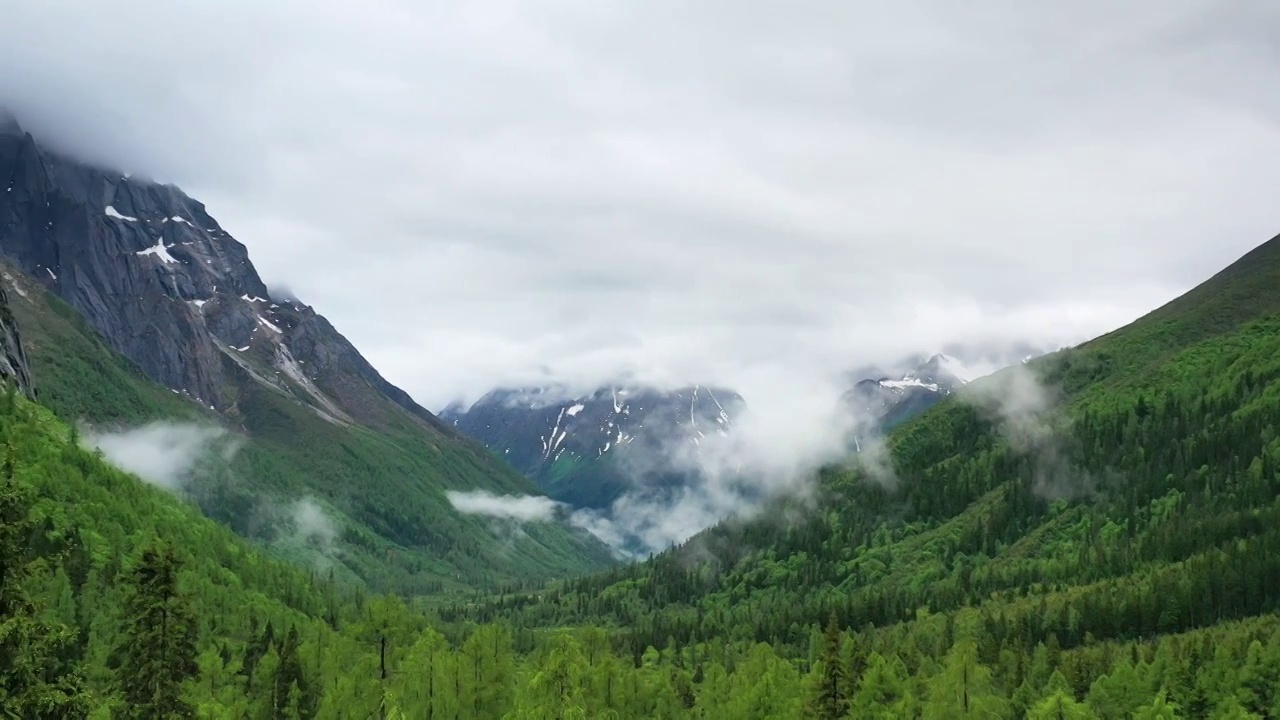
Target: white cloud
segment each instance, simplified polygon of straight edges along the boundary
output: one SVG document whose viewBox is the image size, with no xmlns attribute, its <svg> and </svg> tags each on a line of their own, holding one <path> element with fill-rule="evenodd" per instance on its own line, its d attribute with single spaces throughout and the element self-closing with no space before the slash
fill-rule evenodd
<svg viewBox="0 0 1280 720">
<path fill-rule="evenodd" d="M 1033 3 L 999 0 L 977 7 L 940 0 L 913 3 L 599 2 L 592 0 L 482 0 L 466 3 L 167 2 L 52 0 L 15 5 L 0 26 L 0 97 L 34 130 L 81 155 L 181 184 L 247 246 L 262 275 L 325 313 L 385 375 L 431 408 L 502 385 L 560 383 L 584 391 L 621 376 L 666 387 L 705 382 L 736 389 L 750 404 L 732 438 L 663 459 L 700 472 L 700 482 L 675 494 L 635 493 L 608 517 L 573 516 L 604 537 L 661 547 L 729 513 L 749 513 L 774 492 L 804 493 L 815 466 L 838 456 L 849 419 L 836 406 L 849 369 L 948 344 L 1069 343 L 1115 328 L 1183 291 L 1280 230 L 1280 166 L 1257 158 L 1280 154 L 1280 96 L 1273 90 L 1280 5 L 1268 0 Z M 459 510 L 522 521 L 553 517 L 558 509 L 548 498 L 451 493 Z M 184 453 L 161 446 L 141 472 L 171 484 Z M 1035 431 L 1041 412 L 1000 415 L 1008 432 Z"/>
<path fill-rule="evenodd" d="M 86 432 L 81 439 L 86 446 L 99 449 L 112 464 L 166 490 L 177 491 L 183 488 L 200 462 L 221 446 L 223 459 L 236 448 L 235 443 L 223 443 L 226 433 L 221 428 L 194 424 L 156 422 L 132 429 L 116 432 Z"/>
<path fill-rule="evenodd" d="M 315 500 L 308 497 L 296 501 L 292 507 L 291 517 L 295 533 L 303 540 L 315 542 L 326 548 L 330 547 L 338 535 L 338 530 L 333 521 Z"/>
<path fill-rule="evenodd" d="M 1056 389 L 1043 384 L 1033 369 L 1025 365 L 1016 365 L 965 387 L 958 394 L 959 400 L 972 404 L 988 415 L 1014 451 L 1028 455 L 1034 460 L 1032 492 L 1052 500 L 1089 492 L 1093 484 L 1092 478 L 1072 466 L 1065 450 L 1063 432 L 1068 430 L 1058 412 L 1061 399 Z"/>
<path fill-rule="evenodd" d="M 450 502 L 459 512 L 522 522 L 551 520 L 554 516 L 560 504 L 544 496 L 522 495 L 499 495 L 481 490 L 474 491 L 449 491 L 445 493 Z"/>
</svg>

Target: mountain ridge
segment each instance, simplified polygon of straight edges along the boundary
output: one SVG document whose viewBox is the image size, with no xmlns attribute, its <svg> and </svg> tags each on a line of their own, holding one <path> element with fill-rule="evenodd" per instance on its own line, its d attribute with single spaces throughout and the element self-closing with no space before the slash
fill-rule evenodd
<svg viewBox="0 0 1280 720">
<path fill-rule="evenodd" d="M 356 386 L 361 382 L 437 431 L 448 432 L 447 426 L 379 373 L 344 336 L 310 306 L 295 300 L 274 301 L 249 259 L 247 248 L 221 227 L 204 206 L 174 186 L 136 180 L 109 170 L 94 168 L 44 151 L 29 132 L 0 132 L 0 184 L 7 184 L 0 198 L 0 226 L 6 255 L 82 313 L 113 347 L 137 362 L 154 379 L 222 412 L 231 410 L 234 401 L 219 391 L 226 383 L 220 353 L 243 365 L 234 353 L 255 351 L 271 382 L 271 372 L 287 374 L 298 395 L 329 416 L 354 415 L 367 422 L 381 421 Z M 298 365 L 310 361 L 319 373 L 305 374 Z"/>
<path fill-rule="evenodd" d="M 641 460 L 646 456 L 666 456 L 675 444 L 690 443 L 696 447 L 706 433 L 725 434 L 731 431 L 733 416 L 746 402 L 733 390 L 699 384 L 667 391 L 642 385 L 608 385 L 583 394 L 558 387 L 496 388 L 465 408 L 456 402 L 442 411 L 441 418 L 506 460 L 556 500 L 578 507 L 604 509 L 626 492 L 649 483 L 670 484 L 679 480 L 640 469 L 660 464 Z"/>
</svg>

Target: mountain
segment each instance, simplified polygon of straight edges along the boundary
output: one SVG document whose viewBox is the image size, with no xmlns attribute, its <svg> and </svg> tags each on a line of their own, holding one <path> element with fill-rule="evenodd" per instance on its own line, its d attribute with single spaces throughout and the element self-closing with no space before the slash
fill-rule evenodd
<svg viewBox="0 0 1280 720">
<path fill-rule="evenodd" d="M 322 315 L 296 298 L 274 298 L 254 268 L 244 246 L 223 229 L 201 204 L 177 188 L 91 166 L 49 151 L 11 121 L 0 128 L 0 245 L 7 288 L 17 295 L 12 311 L 26 339 L 34 380 L 43 400 L 69 420 L 89 422 L 96 432 L 176 419 L 222 426 L 243 440 L 222 479 L 197 478 L 186 488 L 208 513 L 250 535 L 271 541 L 274 509 L 309 498 L 334 519 L 339 567 L 376 587 L 422 592 L 530 577 L 550 577 L 609 563 L 608 549 L 581 531 L 556 523 L 529 524 L 518 552 L 509 551 L 510 539 L 485 518 L 458 514 L 444 494 L 450 489 L 522 494 L 537 492 L 530 483 L 422 407 L 380 375 Z"/>
<path fill-rule="evenodd" d="M 729 520 L 644 563 L 561 584 L 535 598 L 505 597 L 480 609 L 519 622 L 618 624 L 631 628 L 628 645 L 639 656 L 649 647 L 679 656 L 687 647 L 763 643 L 790 658 L 823 658 L 811 680 L 854 678 L 842 696 L 892 704 L 908 717 L 925 697 L 937 717 L 965 715 L 939 706 L 957 687 L 980 694 L 994 717 L 1051 717 L 1060 708 L 1089 701 L 1074 717 L 1121 717 L 1150 705 L 1152 692 L 1188 717 L 1245 716 L 1228 705 L 1241 702 L 1257 715 L 1274 714 L 1278 693 L 1227 697 L 1249 683 L 1243 665 L 1260 668 L 1266 644 L 1276 640 L 1275 613 L 1280 612 L 1280 251 L 1277 236 L 1183 296 L 1111 334 L 971 381 L 887 434 L 883 466 L 832 466 L 824 469 L 807 494 L 746 519 Z M 1136 694 L 1120 703 L 1110 693 L 1123 684 Z M 458 606 L 444 617 L 463 617 L 473 610 Z"/>
<path fill-rule="evenodd" d="M 858 439 L 887 431 L 925 411 L 945 398 L 969 379 L 955 360 L 943 354 L 937 354 L 917 364 L 911 369 L 899 374 L 881 374 L 860 380 L 841 397 L 845 405 L 858 417 Z"/>
<path fill-rule="evenodd" d="M 44 151 L 28 133 L 10 132 L 0 136 L 0 224 L 6 257 L 85 316 L 111 347 L 133 360 L 149 377 L 225 414 L 237 414 L 237 394 L 229 390 L 243 373 L 296 398 L 333 424 L 385 425 L 394 405 L 432 429 L 444 432 L 444 426 L 403 391 L 387 382 L 329 322 L 307 305 L 293 299 L 274 300 L 248 258 L 247 249 L 219 226 L 202 205 L 172 186 L 137 180 L 85 165 Z"/>
<path fill-rule="evenodd" d="M 586 394 L 571 394 L 562 388 L 550 387 L 493 390 L 466 409 L 455 403 L 441 412 L 441 418 L 507 460 L 553 498 L 574 506 L 603 509 L 635 485 L 677 485 L 682 479 L 658 460 L 682 445 L 696 452 L 699 442 L 709 434 L 727 434 L 744 402 L 737 393 L 724 389 L 697 385 L 667 392 L 645 387 L 605 387 Z"/>
<path fill-rule="evenodd" d="M 850 378 L 859 378 L 842 397 L 842 401 L 855 417 L 855 447 L 870 437 L 883 434 L 926 411 L 969 382 L 1003 368 L 1027 362 L 1036 357 L 1046 354 L 1047 350 L 1025 343 L 1019 343 L 1007 348 L 949 346 L 950 352 L 962 354 L 937 353 L 928 357 L 917 355 L 903 359 L 890 370 L 866 367 L 847 373 Z"/>
</svg>

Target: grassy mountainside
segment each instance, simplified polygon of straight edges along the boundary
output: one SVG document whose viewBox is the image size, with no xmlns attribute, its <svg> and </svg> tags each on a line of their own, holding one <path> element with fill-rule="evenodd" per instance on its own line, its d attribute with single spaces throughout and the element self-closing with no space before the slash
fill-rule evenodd
<svg viewBox="0 0 1280 720">
<path fill-rule="evenodd" d="M 425 431 L 420 423 L 404 412 L 390 407 L 380 429 L 329 423 L 296 399 L 252 379 L 228 359 L 227 374 L 236 379 L 232 430 L 244 440 L 231 462 L 189 485 L 189 491 L 207 513 L 244 534 L 291 554 L 279 522 L 280 508 L 308 497 L 336 521 L 337 538 L 322 559 L 336 562 L 336 571 L 381 590 L 413 594 L 436 593 L 526 579 L 561 577 L 601 567 L 612 561 L 606 548 L 583 533 L 555 523 L 531 523 L 518 530 L 491 526 L 485 519 L 456 514 L 444 495 L 445 490 L 483 488 L 496 492 L 535 492 L 529 482 L 496 460 L 478 443 Z M 5 270 L 9 281 L 23 292 L 11 292 L 11 306 L 24 336 L 40 400 L 68 421 L 87 421 L 97 427 L 131 427 L 158 419 L 227 424 L 210 410 L 149 381 L 137 367 L 108 347 L 74 310 L 11 268 Z"/>
<path fill-rule="evenodd" d="M 888 441 L 894 472 L 892 483 L 876 482 L 858 468 L 829 468 L 820 479 L 824 496 L 814 510 L 768 512 L 765 519 L 723 524 L 648 562 L 565 584 L 538 595 L 517 594 L 451 610 L 449 617 L 509 618 L 524 624 L 604 623 L 624 628 L 633 651 L 720 641 L 767 642 L 786 656 L 815 660 L 818 630 L 831 619 L 844 633 L 847 700 L 860 690 L 868 648 L 897 654 L 901 677 L 927 676 L 962 635 L 975 643 L 983 666 L 996 674 L 991 689 L 1008 711 L 1044 694 L 1047 671 L 1029 688 L 1030 663 L 1059 665 L 1071 695 L 1080 700 L 1112 666 L 1118 648 L 1131 647 L 1138 663 L 1148 662 L 1179 633 L 1205 633 L 1280 611 L 1280 243 L 1277 237 L 1183 297 L 1112 334 L 985 379 L 896 430 Z M 1209 716 L 1224 699 L 1212 681 L 1156 681 L 1189 717 Z M 1221 650 L 1205 640 L 1185 652 L 1193 668 Z M 1276 713 L 1276 687 L 1246 703 L 1258 713 Z"/>
</svg>

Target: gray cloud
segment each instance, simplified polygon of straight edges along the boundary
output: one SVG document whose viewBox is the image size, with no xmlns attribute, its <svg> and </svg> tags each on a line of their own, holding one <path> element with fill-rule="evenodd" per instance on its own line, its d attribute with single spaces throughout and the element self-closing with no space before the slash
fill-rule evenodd
<svg viewBox="0 0 1280 720">
<path fill-rule="evenodd" d="M 709 429 L 694 443 L 682 435 L 655 449 L 621 456 L 621 469 L 632 479 L 633 489 L 622 496 L 605 512 L 583 509 L 574 511 L 569 519 L 614 547 L 641 554 L 682 543 L 701 530 L 726 517 L 751 518 L 782 496 L 803 502 L 814 497 L 816 473 L 822 465 L 849 457 L 851 431 L 858 421 L 840 399 L 843 386 L 821 377 L 798 377 L 781 384 L 772 379 L 745 376 L 746 384 L 758 390 L 746 407 L 735 409 L 731 430 L 723 436 Z M 677 475 L 685 481 L 673 488 L 668 480 Z"/>
<path fill-rule="evenodd" d="M 325 571 L 336 567 L 335 560 L 340 559 L 339 528 L 329 511 L 312 497 L 304 497 L 287 504 L 278 504 L 264 499 L 264 507 L 268 517 L 272 517 L 276 533 L 273 543 L 278 548 L 304 553 L 318 570 Z"/>
<path fill-rule="evenodd" d="M 707 381 L 739 390 L 752 408 L 733 438 L 690 459 L 709 479 L 678 497 L 631 497 L 626 532 L 662 544 L 773 492 L 803 492 L 813 467 L 838 453 L 843 420 L 833 408 L 848 369 L 946 345 L 1074 342 L 1118 326 L 1186 289 L 1280 229 L 1280 166 L 1256 160 L 1280 153 L 1280 95 L 1275 88 L 1280 6 L 1267 0 L 1032 3 L 863 3 L 663 2 L 623 4 L 568 0 L 345 4 L 48 0 L 9 7 L 0 30 L 0 93 L 30 127 L 80 155 L 183 185 L 248 246 L 264 277 L 318 307 L 389 377 L 431 408 L 499 385 L 554 382 L 585 389 L 621 375 L 663 386 Z M 552 513 L 542 502 L 472 497 L 462 505 L 523 519 Z"/>
<path fill-rule="evenodd" d="M 1048 6 L 1000 0 L 973 8 L 939 0 L 909 4 L 807 3 L 785 9 L 759 2 L 606 4 L 572 0 L 424 4 L 387 0 L 360 7 L 300 2 L 167 3 L 131 0 L 107 4 L 55 0 L 10 8 L 0 35 L 0 94 L 32 125 L 74 151 L 185 186 L 249 246 L 263 272 L 326 312 L 386 374 L 433 407 L 499 384 L 553 376 L 591 382 L 630 370 L 660 381 L 823 372 L 967 338 L 1078 340 L 1132 319 L 1272 234 L 1280 218 L 1271 197 L 1280 169 L 1255 159 L 1280 150 L 1280 99 L 1272 86 L 1280 12 L 1270 1 L 1084 2 Z"/>
<path fill-rule="evenodd" d="M 313 498 L 307 497 L 293 503 L 291 517 L 294 529 L 298 536 L 304 540 L 314 542 L 322 546 L 327 547 L 331 545 L 337 537 L 338 531 L 333 521 L 324 510 Z"/>
</svg>

